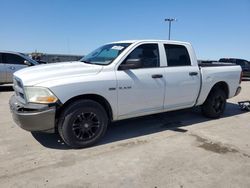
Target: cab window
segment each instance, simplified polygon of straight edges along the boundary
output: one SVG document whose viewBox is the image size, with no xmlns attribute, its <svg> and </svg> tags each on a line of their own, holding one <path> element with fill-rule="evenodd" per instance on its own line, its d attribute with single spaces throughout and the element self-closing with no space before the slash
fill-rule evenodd
<svg viewBox="0 0 250 188">
<path fill-rule="evenodd" d="M 190 66 L 191 64 L 191 63 L 190 59 L 189 54 L 185 46 L 179 45 L 168 44 L 164 44 L 164 46 L 167 58 L 168 67 L 179 66 Z"/>
<path fill-rule="evenodd" d="M 143 44 L 137 47 L 129 54 L 124 63 L 129 59 L 140 59 L 141 63 L 142 63 L 142 67 L 140 68 L 151 68 L 158 67 L 160 66 L 159 57 L 159 53 L 158 44 Z"/>
</svg>

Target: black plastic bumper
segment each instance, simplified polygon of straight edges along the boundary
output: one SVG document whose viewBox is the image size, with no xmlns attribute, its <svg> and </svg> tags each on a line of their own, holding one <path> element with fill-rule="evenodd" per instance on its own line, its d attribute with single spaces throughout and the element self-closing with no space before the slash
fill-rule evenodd
<svg viewBox="0 0 250 188">
<path fill-rule="evenodd" d="M 12 116 L 16 124 L 25 130 L 33 132 L 39 131 L 44 132 L 54 132 L 55 126 L 55 120 L 56 106 L 51 106 L 40 104 L 23 104 L 17 101 L 15 97 L 16 96 L 12 96 L 9 101 L 10 108 L 12 113 Z"/>
</svg>

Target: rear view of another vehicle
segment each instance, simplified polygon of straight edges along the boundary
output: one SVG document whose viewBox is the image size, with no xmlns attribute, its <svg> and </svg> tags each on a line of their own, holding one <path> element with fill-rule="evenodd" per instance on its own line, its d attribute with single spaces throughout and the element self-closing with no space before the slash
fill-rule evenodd
<svg viewBox="0 0 250 188">
<path fill-rule="evenodd" d="M 230 63 L 234 63 L 241 66 L 243 74 L 243 77 L 250 77 L 250 62 L 246 61 L 248 60 L 233 58 L 222 58 L 218 61 L 221 62 Z"/>
<path fill-rule="evenodd" d="M 245 67 L 243 69 L 243 77 L 250 77 L 250 62 L 246 62 L 245 65 Z"/>
<path fill-rule="evenodd" d="M 243 74 L 243 77 L 250 77 L 250 63 L 248 61 L 241 59 L 237 59 L 236 62 L 236 64 L 241 66 Z"/>
<path fill-rule="evenodd" d="M 37 62 L 31 59 L 27 56 L 25 54 L 13 52 L 0 52 L 0 84 L 5 84 L 14 82 L 13 81 L 13 73 L 21 69 L 30 66 L 39 64 Z"/>
</svg>

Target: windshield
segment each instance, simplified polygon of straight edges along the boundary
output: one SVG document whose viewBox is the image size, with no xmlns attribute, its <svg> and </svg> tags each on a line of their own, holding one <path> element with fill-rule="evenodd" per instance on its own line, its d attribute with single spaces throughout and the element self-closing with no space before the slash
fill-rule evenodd
<svg viewBox="0 0 250 188">
<path fill-rule="evenodd" d="M 101 47 L 95 50 L 86 56 L 79 61 L 90 64 L 107 65 L 111 63 L 120 53 L 128 47 L 131 43 L 116 43 L 112 44 L 108 44 Z"/>
</svg>

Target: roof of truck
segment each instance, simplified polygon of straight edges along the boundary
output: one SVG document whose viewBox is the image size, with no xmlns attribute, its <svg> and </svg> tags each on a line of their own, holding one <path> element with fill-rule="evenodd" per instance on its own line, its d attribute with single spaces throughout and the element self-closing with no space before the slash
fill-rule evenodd
<svg viewBox="0 0 250 188">
<path fill-rule="evenodd" d="M 167 40 L 151 39 L 145 39 L 141 40 L 130 40 L 116 41 L 111 43 L 131 43 L 146 42 L 161 42 L 172 43 L 179 44 L 177 43 L 182 44 L 189 44 L 191 43 L 181 41 Z"/>
</svg>

